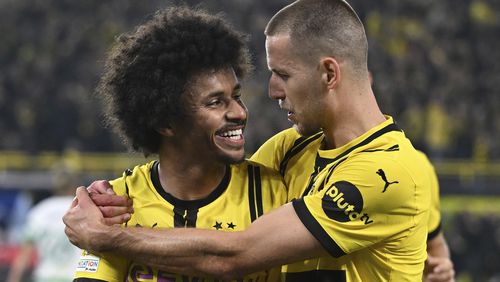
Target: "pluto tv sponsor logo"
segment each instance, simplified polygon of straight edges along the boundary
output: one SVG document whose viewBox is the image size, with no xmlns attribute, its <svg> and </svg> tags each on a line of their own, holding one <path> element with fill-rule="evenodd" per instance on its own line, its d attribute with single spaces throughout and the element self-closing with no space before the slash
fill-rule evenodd
<svg viewBox="0 0 500 282">
<path fill-rule="evenodd" d="M 350 182 L 344 181 L 340 181 L 333 184 L 324 195 L 322 201 L 322 207 L 326 215 L 330 218 L 336 221 L 343 222 L 358 220 L 362 221 L 365 225 L 373 222 L 367 213 L 363 213 L 363 198 L 358 188 Z"/>
</svg>

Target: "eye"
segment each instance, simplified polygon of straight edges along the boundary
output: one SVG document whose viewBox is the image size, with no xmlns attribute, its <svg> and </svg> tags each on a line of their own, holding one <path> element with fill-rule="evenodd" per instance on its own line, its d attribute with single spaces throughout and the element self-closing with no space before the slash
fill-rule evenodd
<svg viewBox="0 0 500 282">
<path fill-rule="evenodd" d="M 241 101 L 242 97 L 241 93 L 237 92 L 239 93 L 236 93 L 232 95 L 233 99 L 237 101 Z"/>
<path fill-rule="evenodd" d="M 221 105 L 222 103 L 221 99 L 217 98 L 218 99 L 213 99 L 208 102 L 207 105 L 207 106 L 211 107 L 215 107 Z"/>
<path fill-rule="evenodd" d="M 278 77 L 284 81 L 287 81 L 288 80 L 290 76 L 287 74 L 279 72 L 274 72 Z"/>
</svg>

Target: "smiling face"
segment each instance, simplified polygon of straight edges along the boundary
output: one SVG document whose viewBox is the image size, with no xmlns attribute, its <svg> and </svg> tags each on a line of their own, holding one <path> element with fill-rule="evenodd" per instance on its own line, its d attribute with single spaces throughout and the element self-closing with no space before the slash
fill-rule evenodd
<svg viewBox="0 0 500 282">
<path fill-rule="evenodd" d="M 321 128 L 322 118 L 325 104 L 322 97 L 324 98 L 321 81 L 321 74 L 319 68 L 314 67 L 314 62 L 307 64 L 302 61 L 297 55 L 292 52 L 289 35 L 277 35 L 266 38 L 266 47 L 268 67 L 272 73 L 269 82 L 269 96 L 273 99 L 278 100 L 280 108 L 288 112 L 288 119 L 293 122 L 296 130 L 303 135 L 309 135 L 318 132 Z"/>
<path fill-rule="evenodd" d="M 186 91 L 187 119 L 173 127 L 174 135 L 184 148 L 188 148 L 189 152 L 201 160 L 215 159 L 224 163 L 238 163 L 244 159 L 244 138 L 243 133 L 247 118 L 247 109 L 241 99 L 240 85 L 233 69 L 229 68 L 212 72 L 206 72 L 196 75 Z"/>
</svg>

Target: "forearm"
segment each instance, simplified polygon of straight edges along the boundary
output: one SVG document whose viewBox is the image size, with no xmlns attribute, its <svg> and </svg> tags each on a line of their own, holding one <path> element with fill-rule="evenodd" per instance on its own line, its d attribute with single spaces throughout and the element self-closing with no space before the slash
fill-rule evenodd
<svg viewBox="0 0 500 282">
<path fill-rule="evenodd" d="M 110 239 L 112 243 L 111 250 L 138 262 L 171 272 L 218 277 L 227 280 L 240 278 L 246 274 L 299 260 L 327 255 L 319 243 L 299 220 L 290 206 L 285 208 L 281 208 L 256 220 L 249 229 L 239 232 L 225 232 L 190 228 L 158 229 L 136 228 L 122 228 L 114 227 Z"/>
<path fill-rule="evenodd" d="M 453 262 L 451 261 L 449 249 L 445 239 L 442 233 L 431 240 L 427 242 L 428 247 L 427 248 L 428 256 L 425 267 L 424 274 L 424 281 L 429 282 L 454 282 L 454 271 Z"/>
<path fill-rule="evenodd" d="M 110 237 L 110 250 L 135 261 L 139 263 L 151 266 L 174 273 L 191 274 L 216 277 L 227 279 L 238 277 L 255 270 L 268 268 L 266 266 L 256 263 L 250 265 L 243 263 L 241 259 L 248 255 L 245 249 L 246 244 L 243 238 L 245 232 L 225 232 L 205 230 L 174 228 L 176 229 L 166 229 L 126 228 L 114 227 Z"/>
<path fill-rule="evenodd" d="M 21 249 L 12 266 L 7 279 L 8 282 L 17 282 L 22 280 L 23 273 L 24 273 L 29 263 L 30 258 L 34 251 L 33 246 L 29 245 L 24 245 Z"/>
<path fill-rule="evenodd" d="M 428 254 L 435 257 L 439 257 L 450 258 L 450 254 L 448 246 L 444 237 L 442 233 L 440 233 L 434 238 L 427 243 L 427 250 Z"/>
<path fill-rule="evenodd" d="M 87 191 L 83 186 L 77 189 L 77 201 L 73 201 L 72 206 L 62 219 L 66 225 L 65 232 L 72 243 L 81 248 L 93 252 L 111 251 L 140 263 L 153 266 L 167 271 L 195 275 L 213 276 L 229 280 L 257 270 L 262 270 L 299 260 L 322 256 L 327 254 L 320 244 L 300 221 L 292 206 L 288 204 L 269 213 L 254 221 L 248 229 L 238 232 L 226 232 L 188 228 L 158 229 L 112 226 L 107 226 L 101 212 L 90 198 Z"/>
</svg>

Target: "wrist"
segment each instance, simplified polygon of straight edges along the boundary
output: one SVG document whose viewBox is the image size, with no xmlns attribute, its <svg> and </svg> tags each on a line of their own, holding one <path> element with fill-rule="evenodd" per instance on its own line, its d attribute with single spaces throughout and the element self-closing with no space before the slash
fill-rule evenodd
<svg viewBox="0 0 500 282">
<path fill-rule="evenodd" d="M 123 227 L 119 225 L 110 225 L 112 226 L 107 226 L 107 235 L 106 233 L 107 242 L 106 247 L 107 251 L 111 251 L 115 252 L 118 249 L 120 240 L 122 240 L 123 234 Z"/>
<path fill-rule="evenodd" d="M 102 252 L 106 252 L 113 251 L 115 247 L 114 240 L 119 232 L 121 228 L 117 225 L 109 226 L 104 224 L 97 227 L 93 233 L 92 231 L 87 243 L 87 249 L 98 253 Z"/>
</svg>

